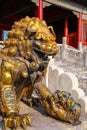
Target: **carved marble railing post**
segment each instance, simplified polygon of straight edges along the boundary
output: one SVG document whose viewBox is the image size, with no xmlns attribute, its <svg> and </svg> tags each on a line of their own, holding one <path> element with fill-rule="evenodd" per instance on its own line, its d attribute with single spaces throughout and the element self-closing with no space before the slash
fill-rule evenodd
<svg viewBox="0 0 87 130">
<path fill-rule="evenodd" d="M 64 37 L 62 39 L 62 59 L 66 59 L 66 53 L 67 43 L 67 39 L 68 38 Z"/>
<path fill-rule="evenodd" d="M 82 53 L 83 53 L 82 42 L 79 42 L 78 47 L 79 51 Z"/>
<path fill-rule="evenodd" d="M 83 46 L 83 63 L 84 67 L 86 67 L 87 69 L 87 47 L 85 46 Z"/>
</svg>

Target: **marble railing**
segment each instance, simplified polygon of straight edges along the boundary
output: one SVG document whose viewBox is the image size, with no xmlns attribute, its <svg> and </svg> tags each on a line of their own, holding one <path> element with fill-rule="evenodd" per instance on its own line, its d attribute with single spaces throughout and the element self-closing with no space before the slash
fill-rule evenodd
<svg viewBox="0 0 87 130">
<path fill-rule="evenodd" d="M 58 58 L 64 59 L 68 61 L 75 62 L 73 63 L 78 63 L 84 65 L 85 65 L 85 61 L 86 59 L 84 57 L 84 51 L 83 50 L 75 49 L 75 48 L 65 44 L 58 44 L 59 50 L 59 51 L 55 57 L 55 59 L 60 59 Z"/>
</svg>

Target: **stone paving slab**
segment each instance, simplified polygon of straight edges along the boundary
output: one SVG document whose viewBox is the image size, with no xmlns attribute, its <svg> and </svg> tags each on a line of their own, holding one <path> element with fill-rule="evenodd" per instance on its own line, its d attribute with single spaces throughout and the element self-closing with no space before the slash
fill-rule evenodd
<svg viewBox="0 0 87 130">
<path fill-rule="evenodd" d="M 76 126 L 74 126 L 68 123 L 57 120 L 48 116 L 44 110 L 43 107 L 32 107 L 34 108 L 28 107 L 28 106 L 21 102 L 20 104 L 21 106 L 21 113 L 29 113 L 32 120 L 32 125 L 27 127 L 27 130 L 87 130 L 87 121 L 86 119 L 82 119 L 81 117 L 82 123 L 80 125 Z M 3 124 L 1 123 L 0 123 L 0 130 L 5 130 L 2 128 Z M 19 130 L 23 130 L 20 128 L 16 129 Z M 8 128 L 7 130 L 9 130 Z"/>
</svg>

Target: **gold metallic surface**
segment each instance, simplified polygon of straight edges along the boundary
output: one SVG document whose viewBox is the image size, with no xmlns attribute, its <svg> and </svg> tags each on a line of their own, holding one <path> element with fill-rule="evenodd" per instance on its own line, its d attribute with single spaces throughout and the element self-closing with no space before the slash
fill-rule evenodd
<svg viewBox="0 0 87 130">
<path fill-rule="evenodd" d="M 81 111 L 81 106 L 76 102 L 74 100 L 69 93 L 62 91 L 57 90 L 59 91 L 57 91 L 52 95 L 50 91 L 40 82 L 38 83 L 36 83 L 35 86 L 36 91 L 39 96 L 42 100 L 42 101 L 47 113 L 51 116 L 67 122 L 69 122 L 75 125 L 80 123 L 79 119 Z"/>
<path fill-rule="evenodd" d="M 40 21 L 39 18 L 29 18 L 27 15 L 26 17 L 17 22 L 14 23 L 11 30 L 8 33 L 8 38 L 5 42 L 4 40 L 5 47 L 1 50 L 0 54 L 0 58 L 2 58 L 1 68 L 0 75 L 0 110 L 2 114 L 4 117 L 4 129 L 6 129 L 6 127 L 12 127 L 16 129 L 19 126 L 23 126 L 24 130 L 26 128 L 27 124 L 31 124 L 31 120 L 29 115 L 25 114 L 21 115 L 19 114 L 20 110 L 20 109 L 17 105 L 18 101 L 19 101 L 24 98 L 28 99 L 32 94 L 34 89 L 35 90 L 39 97 L 43 106 L 45 107 L 46 111 L 50 116 L 69 122 L 73 124 L 77 124 L 79 123 L 80 111 L 80 105 L 74 101 L 74 99 L 69 96 L 66 92 L 62 92 L 58 91 L 54 94 L 51 93 L 46 86 L 42 84 L 42 79 L 43 75 L 45 75 L 49 61 L 49 57 L 47 56 L 55 56 L 58 51 L 58 48 L 56 42 L 55 43 L 56 38 L 55 33 L 53 29 L 53 27 L 49 26 L 49 28 L 44 20 Z"/>
</svg>

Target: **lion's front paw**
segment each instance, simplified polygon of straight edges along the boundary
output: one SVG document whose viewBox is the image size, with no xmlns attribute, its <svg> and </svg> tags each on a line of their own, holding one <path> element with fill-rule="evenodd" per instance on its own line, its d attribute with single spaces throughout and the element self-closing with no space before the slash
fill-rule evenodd
<svg viewBox="0 0 87 130">
<path fill-rule="evenodd" d="M 24 115 L 19 115 L 15 117 L 5 117 L 4 120 L 4 129 L 6 130 L 7 127 L 12 128 L 14 128 L 16 130 L 18 126 L 19 127 L 20 126 L 24 128 L 25 129 L 28 127 L 26 126 L 31 124 L 31 120 L 29 115 L 27 114 L 22 114 Z"/>
<path fill-rule="evenodd" d="M 80 111 L 81 111 L 80 105 L 73 100 L 73 98 L 70 98 L 72 97 L 68 95 L 70 94 L 63 92 L 58 92 L 52 95 L 53 96 L 48 96 L 48 97 L 45 102 L 45 106 L 47 113 L 53 117 L 60 119 L 60 120 L 68 122 L 74 125 L 76 125 L 80 123 L 79 119 L 80 115 Z"/>
</svg>

